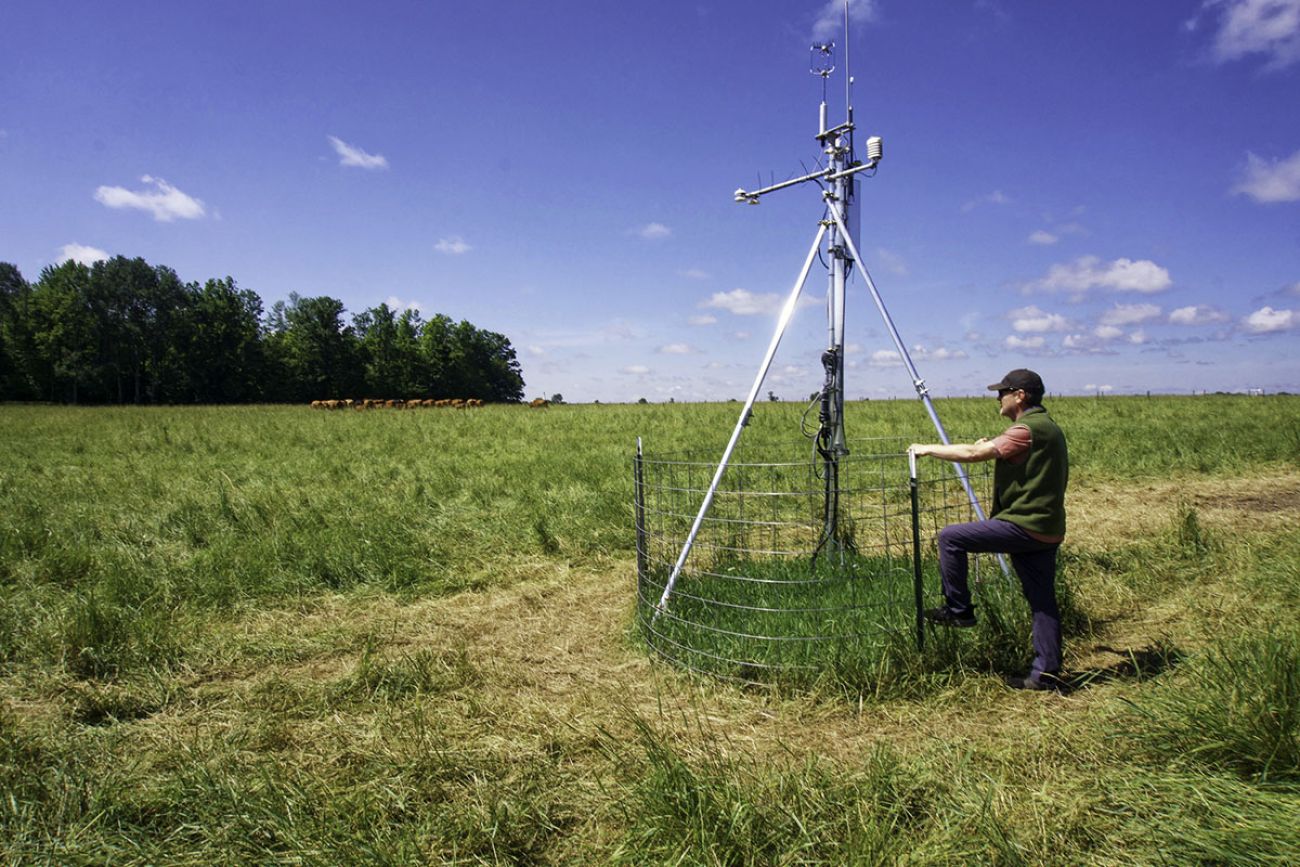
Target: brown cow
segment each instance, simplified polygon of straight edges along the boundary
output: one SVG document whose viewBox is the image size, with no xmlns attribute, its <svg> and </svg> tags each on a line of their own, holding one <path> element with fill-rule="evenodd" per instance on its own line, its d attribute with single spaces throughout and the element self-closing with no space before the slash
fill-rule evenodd
<svg viewBox="0 0 1300 867">
<path fill-rule="evenodd" d="M 549 408 L 550 402 L 543 398 L 536 398 L 530 402 L 529 407 L 532 408 Z"/>
</svg>

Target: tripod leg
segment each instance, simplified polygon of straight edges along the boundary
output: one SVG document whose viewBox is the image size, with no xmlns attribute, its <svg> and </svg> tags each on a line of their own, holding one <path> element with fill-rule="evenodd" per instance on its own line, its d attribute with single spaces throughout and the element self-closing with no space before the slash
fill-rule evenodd
<svg viewBox="0 0 1300 867">
<path fill-rule="evenodd" d="M 861 272 L 875 304 L 885 323 L 897 350 L 912 379 L 918 395 L 922 401 L 942 442 L 948 444 L 950 439 L 939 418 L 924 382 L 920 376 L 894 323 L 847 229 L 838 208 L 832 203 L 828 207 L 841 231 L 841 238 L 847 246 Z M 978 519 L 983 521 L 986 516 L 972 487 L 965 469 L 958 463 L 953 462 L 952 466 Z M 1005 576 L 1009 579 L 1011 575 L 1009 564 L 1003 555 L 998 555 L 998 561 Z"/>
<path fill-rule="evenodd" d="M 664 589 L 653 618 L 652 623 L 666 610 L 667 603 L 712 502 L 719 483 L 741 434 L 753 405 L 769 370 L 781 340 L 795 310 L 797 301 L 827 230 L 826 225 L 821 225 L 812 244 L 801 271 L 779 317 L 776 329 L 733 432 L 721 458 L 702 504 Z"/>
</svg>

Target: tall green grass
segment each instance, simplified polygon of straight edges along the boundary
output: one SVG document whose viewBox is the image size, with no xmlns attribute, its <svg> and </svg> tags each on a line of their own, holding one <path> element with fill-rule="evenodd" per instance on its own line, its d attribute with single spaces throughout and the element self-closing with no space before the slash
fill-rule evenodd
<svg viewBox="0 0 1300 867">
<path fill-rule="evenodd" d="M 640 590 L 639 629 L 656 652 L 690 669 L 742 681 L 777 683 L 793 687 L 821 684 L 855 695 L 914 695 L 948 681 L 955 670 L 1018 672 L 1027 668 L 1031 629 L 1030 612 L 1019 591 L 988 563 L 977 587 L 979 616 L 976 628 L 959 630 L 927 625 L 919 636 L 910 563 L 852 554 L 843 561 L 722 559 L 680 580 L 662 614 L 655 615 L 668 570 L 666 565 L 649 575 Z M 1061 576 L 1058 595 L 1063 619 L 1072 635 L 1080 635 L 1087 618 L 1077 610 L 1068 577 Z M 942 604 L 937 561 L 924 559 L 922 573 L 928 607 Z"/>
<path fill-rule="evenodd" d="M 611 737 L 609 747 L 620 771 L 634 780 L 620 806 L 627 830 L 611 861 L 615 863 L 775 864 L 848 863 L 883 864 L 905 859 L 932 820 L 932 804 L 940 790 L 931 779 L 917 779 L 888 747 L 873 749 L 853 772 L 847 775 L 816 761 L 772 770 L 742 755 L 729 757 L 719 748 L 690 755 L 643 719 L 635 718 L 636 746 Z"/>
<path fill-rule="evenodd" d="M 1156 761 L 1231 769 L 1254 780 L 1300 782 L 1300 635 L 1293 626 L 1285 631 L 1234 637 L 1206 649 L 1132 704 L 1131 733 Z"/>
<path fill-rule="evenodd" d="M 271 600 L 366 588 L 416 597 L 510 584 L 552 561 L 590 562 L 631 556 L 629 455 L 638 434 L 654 449 L 722 449 L 739 404 L 559 407 L 543 412 L 496 406 L 480 411 L 321 413 L 301 407 L 106 408 L 0 407 L 0 524 L 0 659 L 57 661 L 79 676 L 104 677 L 183 663 L 187 649 L 167 637 L 184 629 L 191 611 L 237 611 Z M 1296 462 L 1298 454 L 1283 432 L 1300 428 L 1300 399 L 1211 396 L 1194 398 L 1077 398 L 1050 402 L 1070 437 L 1075 478 L 1121 477 L 1141 472 L 1224 472 Z M 855 436 L 929 439 L 922 415 L 913 401 L 851 403 L 847 422 Z M 989 400 L 940 400 L 940 411 L 954 435 L 972 438 L 1001 428 Z M 788 403 L 760 405 L 744 437 L 753 446 L 788 441 L 803 408 Z M 1235 418 L 1233 441 L 1224 439 L 1223 417 Z"/>
<path fill-rule="evenodd" d="M 642 646 L 616 645 L 590 669 L 562 671 L 553 686 L 532 659 L 566 659 L 567 647 L 528 647 L 509 663 L 452 629 L 417 642 L 385 617 L 455 617 L 482 604 L 483 623 L 516 613 L 498 606 L 514 584 L 585 580 L 602 571 L 634 600 L 630 457 L 637 434 L 656 450 L 722 447 L 740 405 L 488 408 L 481 412 L 319 413 L 296 407 L 93 409 L 0 406 L 0 812 L 0 862 L 21 864 L 658 863 L 709 864 L 942 863 L 1294 863 L 1300 836 L 1295 736 L 1300 542 L 1290 528 L 1239 520 L 1198 500 L 1133 505 L 1169 515 L 1150 536 L 1067 542 L 1061 559 L 1068 648 L 1098 654 L 1084 688 L 1067 697 L 1011 694 L 985 674 L 1024 662 L 1029 619 L 1015 587 L 989 582 L 1006 604 L 982 599 L 979 630 L 929 633 L 925 655 L 913 651 L 910 616 L 893 651 L 830 662 L 826 680 L 798 693 L 691 680 L 643 663 Z M 1075 482 L 1194 478 L 1199 489 L 1296 471 L 1300 398 L 1175 398 L 1050 400 L 1070 439 Z M 931 439 L 914 400 L 851 404 L 852 434 Z M 1002 428 L 988 400 L 950 400 L 939 408 L 953 435 L 970 439 Z M 788 442 L 801 406 L 760 405 L 747 439 Z M 665 684 L 660 717 L 645 709 L 654 683 Z M 617 618 L 590 622 L 591 637 L 627 626 Z M 641 711 L 618 719 L 610 709 L 636 699 Z M 896 589 L 910 603 L 910 572 Z"/>
<path fill-rule="evenodd" d="M 1099 764 L 1067 758 L 1079 748 L 1055 750 L 1014 742 L 994 756 L 940 745 L 922 756 L 904 757 L 888 744 L 878 744 L 848 765 L 823 758 L 765 761 L 707 728 L 694 744 L 669 737 L 653 720 L 634 718 L 635 739 L 608 737 L 607 748 L 623 784 L 618 808 L 626 828 L 612 859 L 619 863 L 765 864 L 968 864 L 1147 863 L 1289 864 L 1300 846 L 1300 826 L 1291 819 L 1300 802 L 1300 789 L 1262 790 L 1228 776 Z M 1043 764 L 1068 763 L 1043 782 Z M 1103 762 L 1113 758 L 1103 752 L 1094 758 Z"/>
</svg>

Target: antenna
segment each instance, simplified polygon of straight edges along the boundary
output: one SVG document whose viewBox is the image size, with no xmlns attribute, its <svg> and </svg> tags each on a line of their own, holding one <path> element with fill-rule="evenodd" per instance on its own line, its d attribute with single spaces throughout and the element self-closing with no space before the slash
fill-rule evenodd
<svg viewBox="0 0 1300 867">
<path fill-rule="evenodd" d="M 810 49 L 810 72 L 823 80 L 818 132 L 815 138 L 827 159 L 826 168 L 753 191 L 738 188 L 733 195 L 735 202 L 757 205 L 763 196 L 790 187 L 815 181 L 822 190 L 823 215 L 811 250 L 778 320 L 775 333 L 705 497 L 656 608 L 655 620 L 663 613 L 705 517 L 792 315 L 812 265 L 825 239 L 828 282 L 826 306 L 828 341 L 821 358 L 826 380 L 819 395 L 819 424 L 814 445 L 821 462 L 820 475 L 824 483 L 823 526 L 813 559 L 825 552 L 842 556 L 851 545 L 841 530 L 839 516 L 839 462 L 849 454 L 844 425 L 844 384 L 845 286 L 852 269 L 856 264 L 902 360 L 942 442 L 950 441 L 930 398 L 927 385 L 920 376 L 859 253 L 856 236 L 860 231 L 857 218 L 858 176 L 872 178 L 883 157 L 883 140 L 877 135 L 866 139 L 866 160 L 858 161 L 854 148 L 855 125 L 850 101 L 852 78 L 848 73 L 849 0 L 844 2 L 845 67 L 845 121 L 828 128 L 827 83 L 836 68 L 833 42 L 813 44 Z M 962 465 L 954 462 L 953 467 L 979 519 L 986 518 Z M 1009 574 L 1007 563 L 1000 558 L 1004 573 Z"/>
<path fill-rule="evenodd" d="M 849 0 L 845 0 L 844 9 L 844 38 L 845 48 L 844 52 L 845 60 L 845 96 L 846 118 L 850 124 L 853 120 L 853 114 L 851 96 L 851 86 L 853 82 L 850 60 L 850 41 Z"/>
</svg>

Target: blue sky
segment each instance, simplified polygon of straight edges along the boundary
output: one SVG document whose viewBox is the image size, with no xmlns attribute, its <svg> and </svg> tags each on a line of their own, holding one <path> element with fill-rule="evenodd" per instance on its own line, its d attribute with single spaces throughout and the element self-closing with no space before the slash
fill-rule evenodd
<svg viewBox="0 0 1300 867">
<path fill-rule="evenodd" d="M 293 293 L 340 297 L 352 314 L 382 302 L 465 319 L 508 336 L 519 352 L 529 396 L 558 393 L 578 401 L 743 399 L 822 215 L 818 189 L 810 184 L 768 196 L 758 208 L 734 204 L 731 191 L 801 174 L 815 165 L 820 80 L 809 74 L 809 42 L 824 32 L 843 46 L 838 2 L 781 0 L 706 2 L 396 2 L 52 3 L 11 4 L 0 16 L 7 44 L 0 62 L 0 255 L 34 281 L 47 264 L 122 254 L 174 267 L 185 281 L 230 275 L 271 303 Z M 1012 366 L 1039 369 L 1053 393 L 1300 389 L 1300 0 L 1013 2 L 1009 0 L 852 0 L 853 103 L 860 134 L 884 137 L 885 161 L 863 188 L 860 248 L 921 373 L 936 395 L 976 394 Z M 860 278 L 848 286 L 848 397 L 912 396 L 912 388 Z M 815 269 L 765 388 L 799 400 L 820 386 L 826 278 Z M 831 121 L 842 119 L 844 80 L 831 78 Z"/>
</svg>

